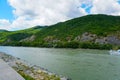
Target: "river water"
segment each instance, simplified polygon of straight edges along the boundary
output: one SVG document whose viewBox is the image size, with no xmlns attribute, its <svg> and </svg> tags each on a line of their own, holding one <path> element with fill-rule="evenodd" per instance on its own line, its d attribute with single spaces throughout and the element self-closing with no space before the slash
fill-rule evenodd
<svg viewBox="0 0 120 80">
<path fill-rule="evenodd" d="M 50 70 L 48 71 L 53 72 L 57 74 L 69 77 L 73 80 L 120 80 L 120 56 L 110 55 L 109 55 L 107 50 L 99 50 L 81 49 L 60 49 L 48 48 L 44 48 L 20 47 L 6 47 L 0 46 L 0 52 L 4 52 L 11 55 L 22 59 L 25 60 L 30 63 L 34 65 L 36 65 L 44 68 Z"/>
</svg>

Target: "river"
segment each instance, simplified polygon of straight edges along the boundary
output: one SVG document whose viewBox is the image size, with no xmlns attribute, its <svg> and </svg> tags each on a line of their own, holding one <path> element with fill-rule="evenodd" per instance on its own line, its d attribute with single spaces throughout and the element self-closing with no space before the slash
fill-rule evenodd
<svg viewBox="0 0 120 80">
<path fill-rule="evenodd" d="M 120 80 L 120 56 L 110 55 L 109 55 L 107 50 L 99 50 L 81 49 L 62 49 L 46 48 L 42 48 L 24 47 L 10 47 L 0 46 L 0 52 L 4 52 L 11 55 L 22 59 L 30 63 L 31 64 L 43 67 L 43 68 L 47 69 L 51 72 L 53 72 L 57 74 L 69 77 L 73 80 Z"/>
</svg>

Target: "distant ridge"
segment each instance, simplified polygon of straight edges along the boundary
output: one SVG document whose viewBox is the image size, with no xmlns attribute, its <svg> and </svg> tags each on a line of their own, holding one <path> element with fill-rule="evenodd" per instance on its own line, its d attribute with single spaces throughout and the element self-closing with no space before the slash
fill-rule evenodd
<svg viewBox="0 0 120 80">
<path fill-rule="evenodd" d="M 0 32 L 9 32 L 7 30 L 1 29 L 0 28 Z"/>
<path fill-rule="evenodd" d="M 36 29 L 40 29 L 48 26 L 35 26 L 31 28 Z"/>
</svg>

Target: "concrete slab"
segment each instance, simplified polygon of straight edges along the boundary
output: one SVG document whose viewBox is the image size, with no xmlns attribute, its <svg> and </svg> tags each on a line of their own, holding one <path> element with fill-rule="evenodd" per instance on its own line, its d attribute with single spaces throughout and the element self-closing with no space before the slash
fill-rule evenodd
<svg viewBox="0 0 120 80">
<path fill-rule="evenodd" d="M 0 58 L 0 80 L 26 80 L 24 78 L 20 76 L 17 72 L 6 63 L 2 60 Z"/>
</svg>

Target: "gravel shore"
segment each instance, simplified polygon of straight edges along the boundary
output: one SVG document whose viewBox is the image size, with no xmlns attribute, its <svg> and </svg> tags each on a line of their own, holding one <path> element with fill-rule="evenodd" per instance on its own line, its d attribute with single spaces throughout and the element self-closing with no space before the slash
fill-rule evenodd
<svg viewBox="0 0 120 80">
<path fill-rule="evenodd" d="M 8 65 L 15 69 L 18 73 L 23 73 L 21 74 L 27 75 L 31 77 L 35 80 L 71 80 L 65 77 L 62 77 L 55 74 L 47 71 L 47 70 L 43 68 L 39 68 L 41 67 L 35 65 L 31 65 L 25 61 L 24 61 L 19 58 L 14 57 L 10 55 L 0 52 L 0 59 L 4 60 Z"/>
</svg>

